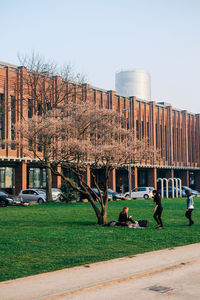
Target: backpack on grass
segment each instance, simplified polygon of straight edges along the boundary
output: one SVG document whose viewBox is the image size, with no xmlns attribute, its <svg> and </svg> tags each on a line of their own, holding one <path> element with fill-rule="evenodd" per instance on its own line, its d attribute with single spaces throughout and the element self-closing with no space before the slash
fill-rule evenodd
<svg viewBox="0 0 200 300">
<path fill-rule="evenodd" d="M 140 227 L 148 227 L 149 223 L 149 221 L 147 220 L 139 220 L 138 223 Z"/>
<path fill-rule="evenodd" d="M 114 220 L 109 222 L 108 222 L 107 226 L 113 227 L 118 225 L 119 223 L 119 222 Z"/>
</svg>

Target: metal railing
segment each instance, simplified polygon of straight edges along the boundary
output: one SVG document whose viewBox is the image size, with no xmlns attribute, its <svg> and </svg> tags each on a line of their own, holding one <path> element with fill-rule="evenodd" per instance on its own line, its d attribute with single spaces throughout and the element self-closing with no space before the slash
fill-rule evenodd
<svg viewBox="0 0 200 300">
<path fill-rule="evenodd" d="M 166 198 L 169 198 L 169 184 L 171 180 L 172 194 L 172 198 L 175 198 L 175 195 L 178 199 L 178 197 L 182 197 L 182 180 L 179 178 L 158 178 L 157 181 L 158 183 L 160 180 L 161 186 L 161 196 L 163 199 L 164 195 L 164 183 L 165 181 L 166 194 Z"/>
</svg>

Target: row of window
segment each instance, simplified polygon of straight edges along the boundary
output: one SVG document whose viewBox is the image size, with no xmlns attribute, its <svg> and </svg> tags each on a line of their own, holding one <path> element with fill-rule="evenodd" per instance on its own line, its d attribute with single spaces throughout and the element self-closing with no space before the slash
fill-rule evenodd
<svg viewBox="0 0 200 300">
<path fill-rule="evenodd" d="M 28 181 L 28 188 L 46 188 L 46 168 L 28 168 L 28 175 L 27 173 Z M 15 168 L 11 167 L 0 167 L 0 188 L 8 191 L 12 193 L 12 192 L 15 187 Z M 116 178 L 117 182 L 117 191 L 121 191 L 123 185 L 125 184 L 124 191 L 128 190 L 128 175 L 127 170 L 123 171 L 124 170 L 117 170 L 118 175 Z M 148 170 L 138 170 L 138 184 L 140 187 L 141 192 L 143 190 L 142 186 L 148 186 Z M 189 185 L 191 188 L 195 188 L 195 173 L 191 171 L 189 173 Z M 166 177 L 166 170 L 158 170 L 158 177 Z M 102 170 L 99 169 L 97 178 L 100 184 L 99 180 L 103 180 L 103 176 Z M 182 178 L 181 174 L 179 170 L 175 170 L 175 177 Z M 64 169 L 65 176 L 73 176 L 68 169 Z M 73 179 L 76 180 L 76 178 Z"/>
<path fill-rule="evenodd" d="M 180 162 L 184 160 L 184 153 L 179 151 L 183 144 L 183 137 L 182 128 L 173 128 L 172 138 L 173 148 L 173 154 L 174 160 Z M 161 156 L 166 158 L 167 161 L 168 157 L 168 143 L 167 134 L 168 134 L 166 125 L 163 132 L 163 127 L 161 124 L 160 127 L 156 123 L 156 137 L 155 139 L 157 148 L 160 148 L 161 152 Z M 8 112 L 9 124 L 9 134 L 10 138 L 14 141 L 15 137 L 15 131 L 14 126 L 16 122 L 16 100 L 14 96 L 10 96 L 10 108 Z M 4 126 L 5 122 L 4 101 L 4 94 L 0 94 L 0 141 L 4 140 L 5 136 L 5 131 Z M 143 120 L 140 125 L 138 120 L 136 120 L 136 135 L 138 139 L 146 136 L 148 139 L 150 136 L 150 126 L 148 121 L 146 127 L 146 133 L 145 130 L 145 125 Z M 191 143 L 193 139 L 193 133 L 191 132 L 191 128 L 188 128 L 188 143 L 189 161 L 195 161 L 195 149 L 191 148 Z M 28 99 L 28 118 L 32 118 L 34 111 L 34 107 L 32 99 Z M 41 104 L 38 104 L 37 109 L 37 114 L 42 116 L 42 108 Z M 37 147 L 38 147 L 37 151 L 42 152 L 42 147 L 39 142 Z M 45 109 L 50 110 L 50 103 L 46 103 Z M 29 150 L 32 151 L 32 146 L 33 146 L 31 141 L 29 141 Z M 11 149 L 14 150 L 15 148 L 15 143 L 11 144 Z M 1 143 L 0 148 L 4 149 L 5 145 Z M 127 122 L 127 127 L 129 127 L 129 122 Z M 103 101 L 103 97 L 101 97 L 101 102 Z"/>
<path fill-rule="evenodd" d="M 51 108 L 51 105 L 48 101 L 46 104 L 46 107 L 40 104 L 40 102 L 37 106 L 37 110 L 36 108 L 37 114 L 39 116 L 41 116 L 43 111 L 43 109 L 48 110 L 52 109 Z M 28 118 L 32 118 L 34 113 L 34 107 L 32 99 L 28 99 Z"/>
<path fill-rule="evenodd" d="M 14 96 L 10 96 L 10 107 L 8 111 L 9 127 L 9 136 L 14 142 L 15 138 L 15 132 L 16 114 L 16 109 L 17 111 L 16 104 L 16 99 Z M 5 138 L 5 114 L 4 107 L 5 103 L 4 94 L 0 94 L 0 141 L 3 141 Z M 28 118 L 32 118 L 33 114 L 33 103 L 31 99 L 29 99 L 28 102 Z M 37 110 L 38 115 L 42 115 L 42 109 L 41 105 L 38 105 Z M 40 152 L 42 152 L 42 147 L 39 143 L 38 145 L 38 149 L 36 149 Z M 11 150 L 15 150 L 15 143 L 11 144 Z M 32 143 L 30 140 L 29 145 L 29 149 L 31 152 L 32 148 Z M 46 109 L 50 110 L 50 105 L 48 102 L 46 105 Z M 1 149 L 2 149 L 6 148 L 5 147 L 4 143 L 0 144 Z"/>
<path fill-rule="evenodd" d="M 45 188 L 46 186 L 46 169 L 44 168 L 29 168 L 28 171 L 28 186 L 31 188 Z M 15 168 L 9 167 L 0 167 L 0 189 L 11 189 L 15 187 L 15 179 L 14 181 L 15 173 Z"/>
</svg>

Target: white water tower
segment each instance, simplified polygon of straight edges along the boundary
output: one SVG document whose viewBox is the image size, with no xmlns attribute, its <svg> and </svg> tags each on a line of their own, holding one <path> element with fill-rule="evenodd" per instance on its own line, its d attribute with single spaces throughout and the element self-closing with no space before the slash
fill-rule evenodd
<svg viewBox="0 0 200 300">
<path fill-rule="evenodd" d="M 150 74 L 147 72 L 143 70 L 124 70 L 126 71 L 121 71 L 116 73 L 115 78 L 115 89 L 117 93 L 127 96 L 135 96 L 140 99 L 145 100 L 151 100 L 151 83 Z"/>
</svg>

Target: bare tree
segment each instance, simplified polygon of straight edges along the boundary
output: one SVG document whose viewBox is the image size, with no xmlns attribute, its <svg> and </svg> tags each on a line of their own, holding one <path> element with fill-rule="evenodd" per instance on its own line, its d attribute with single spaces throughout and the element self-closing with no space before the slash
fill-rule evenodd
<svg viewBox="0 0 200 300">
<path fill-rule="evenodd" d="M 107 223 L 108 187 L 108 182 L 110 174 L 113 168 L 117 168 L 131 164 L 152 162 L 156 155 L 155 151 L 151 148 L 146 140 L 138 140 L 128 129 L 123 127 L 124 121 L 124 117 L 120 116 L 116 111 L 100 108 L 89 102 L 82 102 L 76 103 L 69 101 L 64 105 L 59 105 L 56 109 L 48 111 L 45 116 L 34 116 L 28 123 L 25 119 L 17 128 L 23 138 L 23 147 L 24 151 L 28 150 L 28 141 L 31 139 L 34 145 L 45 145 L 46 149 L 42 156 L 35 153 L 42 164 L 71 185 L 75 189 L 87 197 L 95 212 L 98 220 L 98 224 L 103 224 Z M 58 170 L 58 165 L 68 168 L 75 174 L 79 182 L 79 188 L 76 187 L 71 179 L 65 176 L 60 168 Z M 87 183 L 84 173 L 89 163 L 95 187 L 99 191 L 98 196 Z M 105 180 L 102 194 L 95 175 L 94 169 L 104 169 L 105 176 Z M 48 159 L 46 162 L 46 153 L 48 153 Z"/>
<path fill-rule="evenodd" d="M 27 115 L 23 112 L 20 117 L 26 122 L 28 116 L 28 121 L 32 124 L 31 120 L 37 120 L 45 118 L 49 111 L 51 111 L 55 109 L 64 102 L 69 99 L 73 99 L 74 95 L 78 98 L 77 91 L 77 87 L 86 80 L 84 76 L 75 72 L 73 67 L 69 64 L 60 68 L 54 61 L 47 61 L 38 54 L 32 52 L 31 56 L 23 55 L 18 55 L 20 64 L 26 69 L 21 73 L 23 85 L 22 90 L 22 101 L 27 111 Z M 45 164 L 47 172 L 46 181 L 46 186 L 47 200 L 52 202 L 52 194 L 51 190 L 52 186 L 52 173 L 50 167 L 50 159 L 51 155 L 49 152 L 49 138 L 47 135 L 43 136 L 42 141 L 43 143 L 36 148 L 37 140 L 41 138 L 37 135 L 33 136 L 28 140 L 29 150 L 26 155 L 33 157 L 38 157 L 38 150 L 43 152 L 42 156 L 44 156 Z M 71 81 L 77 81 L 74 83 Z"/>
</svg>

